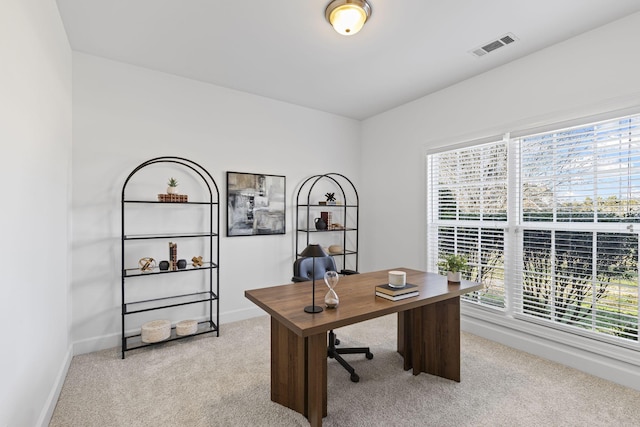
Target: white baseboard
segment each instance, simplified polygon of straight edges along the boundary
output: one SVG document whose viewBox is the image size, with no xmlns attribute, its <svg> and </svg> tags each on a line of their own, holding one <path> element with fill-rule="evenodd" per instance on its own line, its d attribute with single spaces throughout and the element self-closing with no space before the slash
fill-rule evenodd
<svg viewBox="0 0 640 427">
<path fill-rule="evenodd" d="M 102 350 L 122 346 L 121 333 L 118 332 L 77 341 L 73 342 L 73 355 L 84 354 Z M 258 307 L 251 307 L 245 309 L 222 313 L 220 313 L 220 325 L 221 333 L 225 333 L 222 327 L 224 324 L 259 316 L 266 313 Z M 205 320 L 203 318 L 197 320 Z"/>
<path fill-rule="evenodd" d="M 121 333 L 112 333 L 114 334 L 109 334 L 73 342 L 73 354 L 77 355 L 89 353 L 120 346 L 121 344 Z"/>
<path fill-rule="evenodd" d="M 230 312 L 221 313 L 220 318 L 220 323 L 223 324 L 247 319 L 259 316 L 266 315 L 266 314 L 263 310 L 256 306 L 251 307 L 247 308 Z"/>
<path fill-rule="evenodd" d="M 73 357 L 73 350 L 72 346 L 69 346 L 62 364 L 55 381 L 39 417 L 36 425 L 43 427 L 47 427 L 50 423 L 52 417 L 60 394 Z"/>
<path fill-rule="evenodd" d="M 640 361 L 638 357 L 638 353 L 632 350 L 621 348 L 564 332 L 549 329 L 545 327 L 514 319 L 508 319 L 501 315 L 492 314 L 486 311 L 462 305 L 461 330 L 537 356 L 640 391 Z"/>
</svg>

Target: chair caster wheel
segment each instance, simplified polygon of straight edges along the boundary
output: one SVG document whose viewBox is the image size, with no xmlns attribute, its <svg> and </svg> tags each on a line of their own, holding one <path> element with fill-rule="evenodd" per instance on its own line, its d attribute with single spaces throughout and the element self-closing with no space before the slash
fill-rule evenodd
<svg viewBox="0 0 640 427">
<path fill-rule="evenodd" d="M 335 344 L 338 345 L 340 344 L 340 340 L 336 338 L 335 340 Z"/>
<path fill-rule="evenodd" d="M 355 383 L 359 382 L 359 377 L 356 373 L 352 373 L 350 377 L 351 381 Z"/>
<path fill-rule="evenodd" d="M 367 353 L 366 354 L 366 358 L 370 360 L 373 359 L 374 356 L 373 353 L 369 352 Z"/>
</svg>

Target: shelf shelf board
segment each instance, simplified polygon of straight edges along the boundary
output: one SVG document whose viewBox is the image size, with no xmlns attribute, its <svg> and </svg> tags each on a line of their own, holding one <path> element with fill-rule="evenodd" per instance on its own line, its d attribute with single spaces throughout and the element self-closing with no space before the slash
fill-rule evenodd
<svg viewBox="0 0 640 427">
<path fill-rule="evenodd" d="M 198 201 L 176 202 L 163 202 L 155 200 L 123 200 L 123 203 L 130 204 L 151 204 L 174 205 L 217 205 L 219 202 L 204 202 Z"/>
<path fill-rule="evenodd" d="M 155 267 L 152 271 L 147 272 L 143 272 L 138 268 L 128 268 L 123 271 L 123 275 L 125 278 L 145 276 L 151 276 L 160 274 L 181 273 L 189 271 L 199 271 L 206 270 L 206 271 L 218 268 L 218 266 L 216 263 L 208 262 L 203 262 L 203 267 L 195 267 L 189 264 L 186 269 L 168 270 L 159 270 L 159 267 Z"/>
<path fill-rule="evenodd" d="M 328 208 L 346 208 L 344 207 L 351 208 L 356 208 L 359 206 L 355 205 L 349 205 L 351 204 L 343 205 L 345 204 L 339 205 L 330 205 L 310 204 L 300 204 L 302 205 L 297 205 L 298 208 L 315 207 Z"/>
<path fill-rule="evenodd" d="M 219 235 L 217 233 L 205 232 L 195 232 L 191 233 L 186 232 L 182 233 L 177 233 L 155 234 L 126 235 L 122 238 L 125 240 L 139 240 L 162 239 L 188 238 L 199 237 L 216 237 Z"/>
<path fill-rule="evenodd" d="M 124 304 L 123 310 L 123 314 L 127 315 L 149 311 L 199 303 L 218 300 L 217 295 L 213 292 L 205 291 L 203 292 L 199 292 L 165 297 L 129 302 Z M 137 307 L 141 307 L 129 309 L 130 306 Z"/>
<path fill-rule="evenodd" d="M 357 229 L 348 227 L 347 228 L 335 229 L 327 230 L 307 229 L 297 229 L 298 232 L 306 233 L 315 232 L 323 233 L 326 232 L 334 232 L 353 231 L 357 231 Z"/>
<path fill-rule="evenodd" d="M 327 252 L 329 256 L 338 256 L 349 255 L 353 255 L 357 254 L 357 251 L 349 250 L 347 250 L 342 252 L 336 253 L 329 253 Z M 297 254 L 298 257 L 302 257 L 302 255 L 301 254 Z"/>
<path fill-rule="evenodd" d="M 170 338 L 159 342 L 151 343 L 144 343 L 141 339 L 141 334 L 130 335 L 125 337 L 126 346 L 122 351 L 128 351 L 151 346 L 164 344 L 168 342 L 211 333 L 217 333 L 219 330 L 218 326 L 212 321 L 207 320 L 198 323 L 198 330 L 193 334 L 178 336 L 175 331 L 175 327 L 172 327 Z"/>
</svg>

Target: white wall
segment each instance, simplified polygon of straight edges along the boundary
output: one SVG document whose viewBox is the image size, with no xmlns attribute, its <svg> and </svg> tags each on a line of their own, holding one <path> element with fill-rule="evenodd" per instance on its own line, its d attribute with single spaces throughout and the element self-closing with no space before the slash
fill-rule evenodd
<svg viewBox="0 0 640 427">
<path fill-rule="evenodd" d="M 0 125 L 0 142 L 2 149 L 2 208 L 0 212 L 2 273 L 1 277 L 0 320 L 2 327 L 2 341 L 0 353 L 0 426 L 33 426 L 47 423 L 54 406 L 71 357 L 69 335 L 70 304 L 69 281 L 70 255 L 69 234 L 71 139 L 71 96 L 72 76 L 71 51 L 62 25 L 55 0 L 3 0 L 0 4 Z"/>
<path fill-rule="evenodd" d="M 638 76 L 640 53 L 636 42 L 640 39 L 640 13 L 626 18 L 567 41 L 367 120 L 363 124 L 362 178 L 363 190 L 362 253 L 363 271 L 401 266 L 426 269 L 425 225 L 426 221 L 425 190 L 425 153 L 430 149 L 502 133 L 640 105 L 640 80 Z"/>
<path fill-rule="evenodd" d="M 640 13 L 634 15 L 572 39 L 364 121 L 362 161 L 363 197 L 363 245 L 362 262 L 368 270 L 405 264 L 409 267 L 425 268 L 425 153 L 429 149 L 510 131 L 640 104 L 640 80 L 636 71 L 640 65 L 640 50 L 636 47 L 640 35 Z"/>
<path fill-rule="evenodd" d="M 75 52 L 73 59 L 74 86 L 73 107 L 74 116 L 73 175 L 73 252 L 72 295 L 74 303 L 72 335 L 76 353 L 120 345 L 120 195 L 124 180 L 134 167 L 149 158 L 165 155 L 181 156 L 198 162 L 212 174 L 221 190 L 223 212 L 225 208 L 226 171 L 286 175 L 287 199 L 290 204 L 296 187 L 305 178 L 316 173 L 339 172 L 351 177 L 359 187 L 360 122 L 256 96 Z M 244 297 L 244 290 L 289 282 L 291 276 L 293 259 L 292 209 L 287 209 L 287 235 L 238 237 L 221 237 L 220 252 L 221 334 L 226 322 L 263 313 Z M 165 191 L 164 178 L 153 191 Z M 223 230 L 226 217 L 223 213 L 221 226 Z"/>
</svg>

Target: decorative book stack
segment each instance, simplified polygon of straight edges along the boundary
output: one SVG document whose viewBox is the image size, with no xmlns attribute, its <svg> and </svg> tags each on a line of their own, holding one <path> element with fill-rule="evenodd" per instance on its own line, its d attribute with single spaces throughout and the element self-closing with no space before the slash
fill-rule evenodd
<svg viewBox="0 0 640 427">
<path fill-rule="evenodd" d="M 321 217 L 327 225 L 327 229 L 332 229 L 332 212 L 321 212 Z"/>
<path fill-rule="evenodd" d="M 170 266 L 170 270 L 174 271 L 177 270 L 178 265 L 177 254 L 177 243 L 169 242 L 169 252 Z"/>
<path fill-rule="evenodd" d="M 158 201 L 162 202 L 179 203 L 184 203 L 188 202 L 188 195 L 176 194 L 158 194 Z"/>
<path fill-rule="evenodd" d="M 392 301 L 396 301 L 412 297 L 419 295 L 418 287 L 415 285 L 407 283 L 405 286 L 399 288 L 390 286 L 389 284 L 379 285 L 375 287 L 376 296 L 384 298 Z"/>
</svg>

